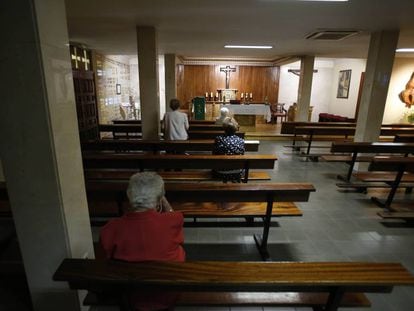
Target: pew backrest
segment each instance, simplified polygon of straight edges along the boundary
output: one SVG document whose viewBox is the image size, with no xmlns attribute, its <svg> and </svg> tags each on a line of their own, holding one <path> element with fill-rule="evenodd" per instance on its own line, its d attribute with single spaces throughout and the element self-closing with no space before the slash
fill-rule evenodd
<svg viewBox="0 0 414 311">
<path fill-rule="evenodd" d="M 211 139 L 207 140 L 175 140 L 171 141 L 165 140 L 142 140 L 136 139 L 132 140 L 128 139 L 104 139 L 98 140 L 85 141 L 81 143 L 82 150 L 87 151 L 87 150 L 100 151 L 104 150 L 113 151 L 150 151 L 154 152 L 167 151 L 167 152 L 174 151 L 184 152 L 189 151 L 207 151 L 212 152 L 214 148 L 214 140 Z M 245 140 L 244 144 L 246 152 L 258 151 L 260 142 L 257 140 Z"/>
<path fill-rule="evenodd" d="M 244 155 L 203 155 L 199 154 L 195 155 L 146 155 L 127 153 L 122 154 L 116 153 L 111 154 L 105 153 L 87 153 L 83 155 L 84 168 L 127 168 L 140 170 L 149 169 L 273 169 L 277 157 L 273 155 L 246 154 Z"/>
<path fill-rule="evenodd" d="M 403 153 L 401 154 L 410 153 L 414 153 L 414 143 L 405 143 L 383 142 L 333 142 L 331 148 L 331 152 L 352 153 Z"/>
</svg>

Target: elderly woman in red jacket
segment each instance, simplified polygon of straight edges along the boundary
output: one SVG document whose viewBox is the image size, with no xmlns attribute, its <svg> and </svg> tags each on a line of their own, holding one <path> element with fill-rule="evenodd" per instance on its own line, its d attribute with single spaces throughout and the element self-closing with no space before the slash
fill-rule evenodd
<svg viewBox="0 0 414 311">
<path fill-rule="evenodd" d="M 183 213 L 173 211 L 164 196 L 164 182 L 160 176 L 151 172 L 136 173 L 131 177 L 127 191 L 130 204 L 128 212 L 121 217 L 110 221 L 103 227 L 100 233 L 100 242 L 108 259 L 113 259 L 131 262 L 160 260 L 171 261 L 185 261 L 185 252 L 182 246 L 184 241 L 183 228 Z M 172 304 L 175 297 L 164 293 L 151 293 L 135 292 L 131 297 L 131 301 L 137 310 L 155 310 L 166 309 Z"/>
</svg>

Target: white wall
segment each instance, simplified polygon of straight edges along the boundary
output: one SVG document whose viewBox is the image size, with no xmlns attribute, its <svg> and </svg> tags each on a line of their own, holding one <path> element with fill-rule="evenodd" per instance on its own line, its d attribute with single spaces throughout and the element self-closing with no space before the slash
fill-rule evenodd
<svg viewBox="0 0 414 311">
<path fill-rule="evenodd" d="M 319 71 L 313 75 L 311 102 L 311 106 L 313 106 L 312 121 L 317 121 L 320 112 L 328 112 L 331 94 L 331 89 L 333 70 L 332 72 L 333 64 L 333 60 L 319 58 L 315 60 L 315 64 L 314 68 Z M 279 95 L 278 102 L 282 103 L 286 103 L 286 109 L 295 102 L 297 102 L 298 89 L 299 83 L 299 76 L 287 71 L 290 69 L 300 70 L 300 61 L 286 65 L 280 67 Z"/>
<path fill-rule="evenodd" d="M 319 71 L 313 75 L 311 102 L 311 106 L 313 106 L 312 121 L 318 121 L 319 113 L 330 113 L 353 118 L 355 113 L 361 73 L 365 70 L 366 59 L 342 59 L 316 58 L 314 69 Z M 278 101 L 282 103 L 286 103 L 286 108 L 297 101 L 299 81 L 299 77 L 293 74 L 288 72 L 288 69 L 300 69 L 300 62 L 293 63 L 281 66 L 280 70 L 279 93 L 279 97 Z M 348 70 L 352 70 L 349 97 L 345 99 L 336 98 L 340 70 Z"/>
<path fill-rule="evenodd" d="M 405 85 L 406 85 L 411 76 L 414 71 L 414 58 L 396 58 L 394 62 L 385 108 L 383 122 L 383 124 L 394 123 L 403 123 L 407 122 L 406 115 L 409 110 L 404 103 L 399 100 L 398 94 L 405 89 Z M 414 112 L 414 107 L 411 108 L 411 112 Z"/>
<path fill-rule="evenodd" d="M 365 71 L 366 63 L 366 59 L 335 59 L 334 64 L 332 81 L 331 94 L 331 101 L 329 105 L 329 110 L 326 112 L 352 118 L 355 116 L 355 110 L 357 102 L 361 73 Z M 342 70 L 352 70 L 351 75 L 349 94 L 348 98 L 337 98 L 337 94 L 339 77 L 339 72 Z"/>
</svg>

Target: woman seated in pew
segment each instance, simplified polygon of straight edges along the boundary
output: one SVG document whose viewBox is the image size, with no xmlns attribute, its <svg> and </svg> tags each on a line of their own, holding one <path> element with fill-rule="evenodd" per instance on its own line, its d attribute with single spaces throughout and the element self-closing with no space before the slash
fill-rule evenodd
<svg viewBox="0 0 414 311">
<path fill-rule="evenodd" d="M 108 259 L 112 259 L 132 262 L 160 260 L 165 261 L 185 261 L 185 252 L 182 246 L 184 242 L 183 225 L 183 215 L 179 212 L 174 212 L 165 197 L 164 182 L 160 176 L 152 172 L 144 172 L 133 175 L 130 179 L 127 193 L 130 203 L 130 208 L 124 216 L 110 221 L 103 227 L 100 233 L 100 242 Z M 131 294 L 130 301 L 136 310 L 161 310 L 166 309 L 173 305 L 177 297 L 175 294 L 163 292 L 147 292 L 138 291 Z"/>
<path fill-rule="evenodd" d="M 232 117 L 228 117 L 223 120 L 224 135 L 216 136 L 213 150 L 213 154 L 220 155 L 243 155 L 245 151 L 244 140 L 235 134 L 239 128 L 237 123 Z M 236 182 L 240 182 L 243 174 L 243 170 L 237 169 L 233 170 L 225 169 L 220 170 L 213 170 L 213 176 L 221 179 L 225 182 L 229 181 Z"/>
</svg>

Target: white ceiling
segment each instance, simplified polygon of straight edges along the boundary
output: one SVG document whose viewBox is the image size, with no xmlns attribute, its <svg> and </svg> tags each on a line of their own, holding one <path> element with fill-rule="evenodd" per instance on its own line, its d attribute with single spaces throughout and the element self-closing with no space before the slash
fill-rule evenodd
<svg viewBox="0 0 414 311">
<path fill-rule="evenodd" d="M 414 0 L 351 0 L 347 2 L 302 2 L 291 0 L 114 0 L 66 0 L 69 34 L 70 40 L 107 54 L 136 55 L 136 25 L 156 26 L 158 34 L 158 48 L 160 54 L 171 53 L 185 57 L 206 58 L 239 58 L 276 59 L 280 57 L 309 54 L 321 57 L 335 57 L 366 58 L 368 49 L 370 32 L 391 29 L 400 29 L 400 37 L 398 47 L 414 47 Z M 304 39 L 306 35 L 318 29 L 360 29 L 360 34 L 344 40 L 323 42 Z M 225 49 L 224 44 L 271 45 L 275 48 L 268 50 L 239 50 Z"/>
</svg>

